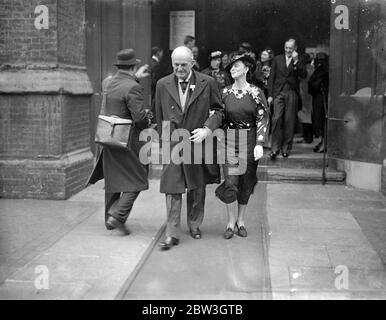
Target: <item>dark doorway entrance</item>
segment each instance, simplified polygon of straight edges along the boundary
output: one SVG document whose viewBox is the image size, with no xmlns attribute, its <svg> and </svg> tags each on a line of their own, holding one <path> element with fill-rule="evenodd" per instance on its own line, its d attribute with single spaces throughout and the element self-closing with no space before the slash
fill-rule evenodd
<svg viewBox="0 0 386 320">
<path fill-rule="evenodd" d="M 277 53 L 282 53 L 285 39 L 292 37 L 298 40 L 300 52 L 307 48 L 314 48 L 321 45 L 328 47 L 330 35 L 330 1 L 312 0 L 258 0 L 245 0 L 241 1 L 227 0 L 154 0 L 152 15 L 152 33 L 153 45 L 159 45 L 168 53 L 169 47 L 169 15 L 170 11 L 189 10 L 194 10 L 196 19 L 196 30 L 195 34 L 200 51 L 200 65 L 205 68 L 208 64 L 208 56 L 210 52 L 215 50 L 232 51 L 237 50 L 240 44 L 245 41 L 252 44 L 253 51 L 257 54 L 269 45 Z"/>
<path fill-rule="evenodd" d="M 90 143 L 93 151 L 95 154 L 96 147 L 93 140 L 95 132 L 96 119 L 99 113 L 101 100 L 100 97 L 102 80 L 115 72 L 114 62 L 118 51 L 125 48 L 135 48 L 138 57 L 145 63 L 148 63 L 151 57 L 151 1 L 121 0 L 111 0 L 107 1 L 97 0 L 86 0 L 86 7 L 87 47 L 87 67 L 88 73 L 93 85 L 94 91 L 91 108 Z M 145 89 L 145 96 L 147 100 L 149 95 L 149 80 L 140 80 Z"/>
</svg>

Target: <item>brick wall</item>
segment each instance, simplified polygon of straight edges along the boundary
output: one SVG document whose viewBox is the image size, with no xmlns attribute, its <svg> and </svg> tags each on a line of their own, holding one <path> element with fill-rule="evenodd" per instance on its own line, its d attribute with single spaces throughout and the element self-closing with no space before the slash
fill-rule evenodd
<svg viewBox="0 0 386 320">
<path fill-rule="evenodd" d="M 0 63 L 15 63 L 38 62 L 42 61 L 49 62 L 57 62 L 57 47 L 58 43 L 57 38 L 56 0 L 14 0 L 10 1 L 0 1 Z M 36 16 L 35 9 L 38 5 L 46 5 L 49 9 L 49 22 L 50 28 L 47 30 L 37 30 L 34 25 Z"/>
<path fill-rule="evenodd" d="M 74 0 L 58 0 L 58 58 L 61 63 L 85 66 L 85 47 L 86 43 L 85 34 L 85 6 L 84 1 Z"/>
<path fill-rule="evenodd" d="M 11 96 L 0 95 L 0 120 L 2 125 L 0 127 L 1 138 L 0 143 L 0 155 L 3 157 L 17 159 L 57 156 L 62 153 L 60 140 L 61 141 L 62 130 L 61 117 L 62 110 L 60 96 L 36 95 L 19 95 Z"/>
<path fill-rule="evenodd" d="M 63 96 L 63 105 L 64 105 L 62 118 L 63 126 L 62 131 L 63 129 L 63 152 L 68 153 L 73 151 L 90 147 L 90 101 L 88 97 Z"/>
<path fill-rule="evenodd" d="M 11 198 L 55 199 L 58 200 L 64 200 L 84 189 L 93 166 L 93 155 L 90 153 L 72 157 L 75 159 L 51 161 L 14 161 L 2 162 L 0 166 L 0 197 Z"/>
<path fill-rule="evenodd" d="M 0 153 L 3 157 L 16 159 L 27 158 L 46 158 L 58 156 L 62 154 L 89 147 L 90 125 L 90 102 L 88 97 L 61 96 L 59 95 L 50 96 L 46 95 L 21 95 L 12 97 L 12 98 L 0 95 L 0 120 L 2 124 L 0 127 Z"/>
<path fill-rule="evenodd" d="M 95 159 L 90 149 L 90 96 L 93 92 L 85 69 L 85 31 L 84 26 L 85 0 L 22 0 L 0 1 L 0 169 L 0 197 L 15 198 L 58 199 L 66 199 L 84 188 Z M 49 28 L 38 30 L 35 26 L 35 8 L 39 5 L 46 5 L 49 10 Z"/>
</svg>

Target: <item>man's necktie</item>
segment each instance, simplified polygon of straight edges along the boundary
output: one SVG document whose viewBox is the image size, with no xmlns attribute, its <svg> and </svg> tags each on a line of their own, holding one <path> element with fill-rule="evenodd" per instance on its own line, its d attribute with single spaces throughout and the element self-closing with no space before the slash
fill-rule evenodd
<svg viewBox="0 0 386 320">
<path fill-rule="evenodd" d="M 183 94 L 185 94 L 186 90 L 188 86 L 189 81 L 187 80 L 183 81 L 181 81 L 180 84 Z"/>
</svg>

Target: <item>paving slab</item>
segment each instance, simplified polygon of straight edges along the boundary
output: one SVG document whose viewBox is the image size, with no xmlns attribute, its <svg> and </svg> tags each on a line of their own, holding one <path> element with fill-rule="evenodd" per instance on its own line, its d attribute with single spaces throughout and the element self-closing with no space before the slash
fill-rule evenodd
<svg viewBox="0 0 386 320">
<path fill-rule="evenodd" d="M 312 186 L 289 184 L 284 186 L 280 185 L 269 185 L 267 189 L 267 213 L 270 233 L 269 244 L 269 262 L 273 299 L 285 300 L 300 299 L 383 299 L 386 295 L 386 271 L 382 255 L 386 246 L 386 221 L 385 198 L 377 192 L 366 192 L 342 186 Z M 345 290 L 337 289 L 335 282 L 342 267 L 349 272 L 349 289 Z"/>
<path fill-rule="evenodd" d="M 97 210 L 97 205 L 92 202 L 77 203 L 77 202 L 70 203 L 66 201 L 21 200 L 16 200 L 0 199 L 0 262 L 0 284 L 4 282 L 8 276 L 25 265 L 30 260 L 42 253 L 54 243 L 80 223 L 86 219 Z"/>
<path fill-rule="evenodd" d="M 130 236 L 124 237 L 117 231 L 107 231 L 104 226 L 104 194 L 102 181 L 61 205 L 71 211 L 75 208 L 90 208 L 90 203 L 94 204 L 93 212 L 62 235 L 41 252 L 7 276 L 5 282 L 0 287 L 0 299 L 114 299 L 117 295 L 122 286 L 141 260 L 148 247 L 152 244 L 165 219 L 164 213 L 165 207 L 164 198 L 159 192 L 159 181 L 152 181 L 149 190 L 141 193 L 133 209 L 132 214 L 128 221 L 128 225 L 132 232 Z M 49 286 L 47 290 L 38 290 L 35 286 L 35 282 L 38 276 L 36 272 L 38 266 L 45 266 L 49 272 Z M 61 214 L 62 207 L 56 207 L 51 210 Z M 153 207 L 157 202 L 157 210 Z"/>
<path fill-rule="evenodd" d="M 201 228 L 203 236 L 201 240 L 195 240 L 190 237 L 185 223 L 186 209 L 184 197 L 181 244 L 166 252 L 155 248 L 138 276 L 129 286 L 125 295 L 125 299 L 194 299 L 263 299 L 267 293 L 265 287 L 266 274 L 261 225 L 264 221 L 265 209 L 265 191 L 266 185 L 262 184 L 257 186 L 255 193 L 247 209 L 246 222 L 249 233 L 248 238 L 240 238 L 236 236 L 230 240 L 224 240 L 223 233 L 227 222 L 225 205 L 214 197 L 214 190 L 216 186 L 208 186 L 207 191 L 206 211 L 204 222 Z"/>
</svg>

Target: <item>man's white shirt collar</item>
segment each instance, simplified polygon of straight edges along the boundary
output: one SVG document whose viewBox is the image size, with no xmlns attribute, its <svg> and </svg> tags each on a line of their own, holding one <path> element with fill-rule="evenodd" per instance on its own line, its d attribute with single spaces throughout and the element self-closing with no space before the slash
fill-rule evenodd
<svg viewBox="0 0 386 320">
<path fill-rule="evenodd" d="M 191 71 L 188 77 L 184 80 L 178 79 L 178 81 L 179 83 L 187 81 L 191 81 L 190 80 L 192 76 L 192 71 Z"/>
<path fill-rule="evenodd" d="M 289 56 L 285 55 L 286 59 L 286 63 L 287 67 L 289 66 L 292 60 L 292 57 L 287 57 Z"/>
<path fill-rule="evenodd" d="M 153 59 L 159 63 L 159 61 L 158 56 L 157 58 L 154 54 L 152 57 L 152 59 Z"/>
</svg>

